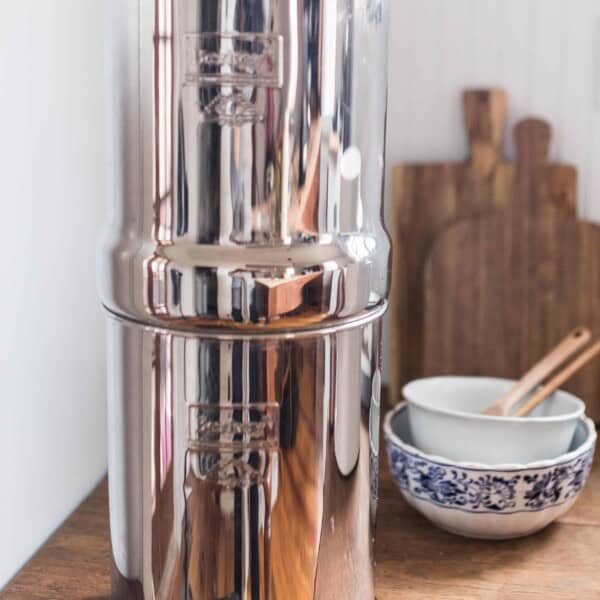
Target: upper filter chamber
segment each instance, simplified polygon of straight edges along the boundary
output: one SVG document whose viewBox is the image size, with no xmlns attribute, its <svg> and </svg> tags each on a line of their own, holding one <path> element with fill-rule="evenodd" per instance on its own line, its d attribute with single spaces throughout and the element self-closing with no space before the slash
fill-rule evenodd
<svg viewBox="0 0 600 600">
<path fill-rule="evenodd" d="M 108 68 L 109 144 L 113 203 L 110 224 L 102 245 L 100 285 L 104 306 L 117 315 L 151 325 L 190 330 L 212 327 L 272 330 L 324 327 L 331 321 L 364 317 L 365 311 L 384 305 L 388 290 L 389 243 L 381 222 L 385 134 L 388 2 L 380 0 L 109 0 Z"/>
</svg>

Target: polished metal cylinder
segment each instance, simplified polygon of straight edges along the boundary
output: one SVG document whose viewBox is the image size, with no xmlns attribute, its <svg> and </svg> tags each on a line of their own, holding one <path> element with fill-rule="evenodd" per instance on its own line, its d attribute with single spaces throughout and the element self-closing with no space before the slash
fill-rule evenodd
<svg viewBox="0 0 600 600">
<path fill-rule="evenodd" d="M 111 215 L 101 248 L 100 292 L 108 314 L 109 406 L 109 474 L 115 598 L 217 600 L 337 600 L 373 598 L 372 545 L 378 478 L 381 321 L 388 291 L 389 242 L 381 221 L 386 106 L 387 0 L 108 0 L 107 50 Z"/>
</svg>

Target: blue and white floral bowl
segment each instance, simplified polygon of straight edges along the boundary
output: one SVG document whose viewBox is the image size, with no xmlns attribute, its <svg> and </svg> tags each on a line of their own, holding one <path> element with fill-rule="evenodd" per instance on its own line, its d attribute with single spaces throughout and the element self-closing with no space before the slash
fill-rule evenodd
<svg viewBox="0 0 600 600">
<path fill-rule="evenodd" d="M 595 426 L 589 418 L 579 419 L 569 452 L 557 458 L 528 464 L 499 465 L 491 467 L 482 464 L 458 462 L 423 453 L 413 445 L 406 403 L 402 403 L 388 414 L 383 425 L 390 468 L 396 483 L 407 502 L 436 525 L 450 532 L 467 537 L 490 539 L 506 539 L 525 536 L 537 532 L 568 511 L 576 500 L 588 477 L 593 461 L 596 438 Z"/>
</svg>

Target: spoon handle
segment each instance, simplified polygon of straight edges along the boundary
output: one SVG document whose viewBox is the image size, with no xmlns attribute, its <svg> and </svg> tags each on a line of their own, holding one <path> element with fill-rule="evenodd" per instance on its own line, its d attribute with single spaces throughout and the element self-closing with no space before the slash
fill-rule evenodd
<svg viewBox="0 0 600 600">
<path fill-rule="evenodd" d="M 524 375 L 506 395 L 483 411 L 483 415 L 494 415 L 498 416 L 509 415 L 513 407 L 568 360 L 588 343 L 591 338 L 591 332 L 586 327 L 579 327 L 574 330 Z"/>
<path fill-rule="evenodd" d="M 555 391 L 559 388 L 578 371 L 584 366 L 600 354 L 600 342 L 597 342 L 568 365 L 543 386 L 521 407 L 516 412 L 514 416 L 521 417 L 526 415 L 545 400 Z"/>
</svg>

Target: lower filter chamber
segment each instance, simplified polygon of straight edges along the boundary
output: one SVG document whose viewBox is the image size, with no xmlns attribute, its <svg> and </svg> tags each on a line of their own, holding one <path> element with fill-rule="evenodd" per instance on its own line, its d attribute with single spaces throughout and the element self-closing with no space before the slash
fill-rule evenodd
<svg viewBox="0 0 600 600">
<path fill-rule="evenodd" d="M 215 600 L 365 600 L 374 598 L 373 567 L 373 538 L 378 485 L 381 314 L 375 313 L 359 322 L 310 332 L 249 337 L 235 334 L 192 334 L 155 329 L 109 316 L 109 468 L 111 529 L 114 567 L 113 598 Z"/>
</svg>

